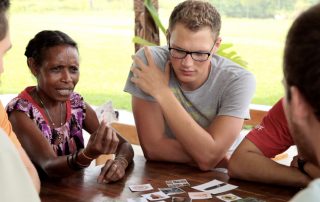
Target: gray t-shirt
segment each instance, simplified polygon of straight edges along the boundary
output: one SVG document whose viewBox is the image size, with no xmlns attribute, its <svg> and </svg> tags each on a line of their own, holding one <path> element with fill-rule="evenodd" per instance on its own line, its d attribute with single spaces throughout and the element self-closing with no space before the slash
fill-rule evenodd
<svg viewBox="0 0 320 202">
<path fill-rule="evenodd" d="M 191 91 L 186 91 L 181 88 L 177 79 L 172 69 L 171 69 L 169 85 L 176 97 L 185 109 L 200 126 L 204 127 L 208 127 L 216 116 L 224 115 L 247 119 L 250 119 L 249 110 L 249 105 L 255 90 L 255 79 L 253 74 L 244 69 L 235 63 L 225 58 L 215 55 L 211 58 L 211 69 L 208 79 L 198 89 Z M 152 55 L 157 66 L 164 72 L 165 65 L 169 58 L 169 53 L 167 45 L 162 47 L 150 47 Z M 139 98 L 149 101 L 155 101 L 155 99 L 149 95 L 145 93 L 129 80 L 134 75 L 130 72 L 125 86 L 124 91 L 129 93 Z M 135 54 L 147 64 L 143 49 L 141 49 Z M 167 129 L 167 135 L 174 136 L 168 128 Z"/>
</svg>

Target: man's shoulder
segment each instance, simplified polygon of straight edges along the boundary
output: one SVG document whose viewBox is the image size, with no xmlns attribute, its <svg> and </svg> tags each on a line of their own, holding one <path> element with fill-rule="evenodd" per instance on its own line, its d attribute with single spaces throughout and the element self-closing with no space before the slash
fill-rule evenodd
<svg viewBox="0 0 320 202">
<path fill-rule="evenodd" d="M 149 46 L 149 48 L 152 54 L 155 55 L 168 55 L 169 51 L 168 52 L 168 47 L 166 46 Z M 145 48 L 140 48 L 137 52 L 136 54 L 139 56 L 144 56 L 145 58 L 144 49 Z"/>
<path fill-rule="evenodd" d="M 214 55 L 212 59 L 212 67 L 218 71 L 224 74 L 228 74 L 230 76 L 238 77 L 247 76 L 254 77 L 254 76 L 251 72 L 247 70 L 243 67 L 227 58 L 218 55 Z"/>
<path fill-rule="evenodd" d="M 158 68 L 164 69 L 165 67 L 165 65 L 168 59 L 169 54 L 168 47 L 166 46 L 150 46 L 149 48 L 153 57 L 153 59 Z M 146 63 L 147 63 L 147 60 L 145 55 L 144 50 L 142 47 L 136 54 L 140 59 Z"/>
</svg>

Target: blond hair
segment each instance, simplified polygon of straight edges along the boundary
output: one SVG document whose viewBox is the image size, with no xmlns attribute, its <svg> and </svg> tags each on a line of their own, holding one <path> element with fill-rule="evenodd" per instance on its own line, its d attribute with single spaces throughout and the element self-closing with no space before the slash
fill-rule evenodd
<svg viewBox="0 0 320 202">
<path fill-rule="evenodd" d="M 216 37 L 219 35 L 221 27 L 221 18 L 219 12 L 215 8 L 215 7 L 208 2 L 201 1 L 197 0 L 186 0 L 175 7 L 170 16 L 169 21 L 169 27 L 167 31 L 168 37 L 172 31 L 174 27 L 178 22 L 182 24 L 192 31 L 197 31 L 204 27 L 210 27 L 212 33 L 216 35 Z"/>
</svg>

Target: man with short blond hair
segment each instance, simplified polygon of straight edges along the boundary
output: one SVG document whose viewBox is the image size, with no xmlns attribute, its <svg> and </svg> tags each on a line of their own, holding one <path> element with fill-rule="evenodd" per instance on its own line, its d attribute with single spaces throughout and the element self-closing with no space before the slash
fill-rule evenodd
<svg viewBox="0 0 320 202">
<path fill-rule="evenodd" d="M 145 157 L 149 160 L 177 162 L 195 165 L 202 170 L 208 170 L 218 167 L 226 167 L 228 158 L 226 154 L 228 150 L 240 133 L 244 119 L 249 118 L 249 105 L 255 89 L 255 79 L 251 73 L 229 60 L 215 54 L 221 43 L 219 35 L 221 27 L 220 13 L 208 2 L 193 0 L 187 0 L 177 5 L 171 14 L 167 34 L 167 46 L 155 47 L 147 47 L 138 51 L 133 58 L 134 62 L 124 90 L 132 95 L 132 108 L 140 141 Z"/>
</svg>

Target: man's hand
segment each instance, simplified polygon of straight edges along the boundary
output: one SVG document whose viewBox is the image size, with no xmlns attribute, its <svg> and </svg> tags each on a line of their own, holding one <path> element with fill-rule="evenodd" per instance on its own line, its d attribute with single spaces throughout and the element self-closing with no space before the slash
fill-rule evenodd
<svg viewBox="0 0 320 202">
<path fill-rule="evenodd" d="M 294 155 L 292 162 L 291 160 L 290 166 L 293 167 L 298 168 L 298 160 L 299 156 L 297 154 L 295 157 Z"/>
<path fill-rule="evenodd" d="M 152 56 L 149 48 L 145 47 L 144 49 L 147 60 L 148 65 L 144 64 L 140 58 L 136 56 L 132 57 L 136 66 L 137 67 L 132 67 L 131 70 L 133 73 L 134 77 L 131 78 L 131 81 L 134 83 L 142 90 L 146 93 L 154 97 L 156 97 L 156 93 L 161 93 L 161 90 L 169 88 L 168 83 L 169 83 L 170 73 L 170 64 L 169 60 L 166 64 L 165 70 L 164 74 L 156 65 Z"/>
</svg>

